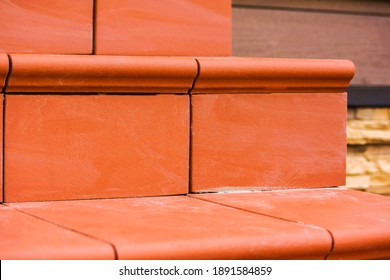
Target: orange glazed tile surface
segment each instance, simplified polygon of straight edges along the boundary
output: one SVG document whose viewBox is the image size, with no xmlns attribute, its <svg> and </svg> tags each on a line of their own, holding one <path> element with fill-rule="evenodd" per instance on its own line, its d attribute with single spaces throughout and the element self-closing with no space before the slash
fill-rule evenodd
<svg viewBox="0 0 390 280">
<path fill-rule="evenodd" d="M 191 58 L 159 57 L 136 57 L 114 56 L 92 56 L 70 55 L 29 55 L 11 55 L 12 63 L 12 70 L 7 87 L 6 92 L 104 92 L 111 93 L 115 92 L 134 93 L 187 93 L 191 87 L 197 72 L 197 65 L 195 60 Z"/>
<path fill-rule="evenodd" d="M 32 216 L 22 213 L 15 209 L 0 205 L 0 260 L 27 259 L 115 259 L 115 253 L 113 247 L 107 243 L 62 227 Z"/>
<path fill-rule="evenodd" d="M 25 203 L 15 204 L 11 206 L 41 218 L 113 244 L 116 248 L 119 259 L 322 259 L 330 252 L 331 244 L 331 238 L 327 231 L 316 227 L 285 221 L 226 207 L 184 196 L 169 196 L 163 197 L 73 201 L 63 201 L 39 203 Z"/>
<path fill-rule="evenodd" d="M 172 95 L 135 96 L 95 95 L 80 96 L 76 95 L 8 95 L 6 101 L 5 170 L 5 202 L 99 198 L 162 195 L 187 193 L 188 185 L 188 160 L 189 100 L 188 96 Z"/>
<path fill-rule="evenodd" d="M 98 0 L 97 4 L 96 27 L 96 54 L 155 55 L 214 56 L 212 55 L 225 56 L 231 54 L 231 1 L 227 0 L 212 1 L 204 0 L 176 0 L 157 2 L 153 0 Z"/>
<path fill-rule="evenodd" d="M 345 91 L 354 74 L 355 67 L 351 61 L 345 60 L 330 60 L 296 59 L 232 57 L 226 58 L 216 57 L 218 58 L 197 58 L 200 65 L 200 72 L 196 82 L 195 87 L 192 91 L 193 94 L 228 93 L 275 93 L 293 92 L 301 93 L 303 92 L 314 93 L 322 92 L 327 93 L 334 92 L 341 93 Z"/>
<path fill-rule="evenodd" d="M 195 197 L 255 213 L 259 213 L 293 221 L 312 224 L 327 229 L 332 233 L 334 240 L 334 249 L 329 259 L 381 259 L 390 258 L 390 198 L 382 196 L 339 188 L 329 188 L 331 189 L 291 190 L 237 194 L 216 194 L 194 195 Z"/>
<path fill-rule="evenodd" d="M 92 26 L 93 0 L 82 0 L 74 1 L 70 4 L 68 0 L 36 0 L 32 1 L 28 0 L 15 0 L 11 1 L 0 1 L 0 9 L 1 13 L 0 22 L 0 52 L 15 53 L 46 53 L 69 54 L 88 54 L 92 53 Z"/>
<path fill-rule="evenodd" d="M 238 95 L 230 94 L 196 95 L 192 96 L 192 186 L 191 191 L 196 192 L 226 190 L 239 188 L 248 189 L 262 189 L 336 186 L 345 184 L 345 171 L 346 141 L 345 130 L 346 108 L 346 97 L 345 93 L 321 94 L 284 94 L 244 94 Z"/>
</svg>

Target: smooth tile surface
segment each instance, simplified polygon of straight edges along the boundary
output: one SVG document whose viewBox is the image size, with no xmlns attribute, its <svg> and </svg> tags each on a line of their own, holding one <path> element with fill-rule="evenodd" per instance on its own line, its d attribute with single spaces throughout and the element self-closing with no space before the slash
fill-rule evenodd
<svg viewBox="0 0 390 280">
<path fill-rule="evenodd" d="M 13 208 L 0 205 L 0 260 L 29 259 L 115 259 L 114 248 L 109 244 L 90 237 L 48 222 L 38 218 L 20 212 Z"/>
<path fill-rule="evenodd" d="M 125 56 L 109 56 L 95 55 L 91 56 L 73 55 L 42 55 L 12 54 L 12 70 L 7 87 L 7 93 L 16 92 L 37 93 L 48 92 L 53 93 L 57 92 L 66 93 L 72 92 L 105 93 L 153 93 L 186 94 L 192 86 L 197 70 L 196 59 L 180 57 L 165 57 L 147 56 L 143 57 Z"/>
<path fill-rule="evenodd" d="M 156 55 L 178 55 L 191 56 L 195 55 L 206 56 L 220 55 L 226 56 L 231 54 L 231 2 L 227 0 L 212 1 L 204 0 L 176 0 L 157 2 L 153 0 L 145 0 L 141 1 L 133 0 L 97 0 L 96 54 Z"/>
<path fill-rule="evenodd" d="M 188 165 L 189 103 L 188 96 L 170 95 L 135 96 L 93 95 L 83 96 L 71 95 L 8 95 L 6 104 L 5 167 L 5 202 L 123 197 L 179 194 L 188 192 Z"/>
<path fill-rule="evenodd" d="M 345 184 L 345 165 L 346 147 L 345 143 L 346 95 L 342 94 L 234 94 L 192 95 L 192 186 L 191 191 L 196 192 L 224 190 L 241 188 L 246 189 L 265 189 L 338 186 Z"/>
<path fill-rule="evenodd" d="M 314 59 L 295 59 L 273 58 L 249 57 L 201 57 L 197 59 L 199 66 L 199 74 L 193 89 L 192 94 L 263 93 L 342 93 L 346 91 L 350 81 L 354 75 L 355 69 L 353 62 L 348 60 Z"/>
<path fill-rule="evenodd" d="M 70 4 L 68 0 L 58 0 L 54 1 L 48 0 L 18 0 L 16 1 L 0 1 L 0 9 L 1 13 L 0 22 L 1 29 L 0 34 L 0 52 L 11 53 L 45 53 L 68 54 L 92 54 L 92 28 L 93 0 L 84 0 L 74 1 Z"/>
<path fill-rule="evenodd" d="M 216 194 L 194 195 L 195 197 L 252 212 L 259 213 L 299 222 L 312 224 L 329 230 L 334 238 L 334 249 L 329 259 L 377 259 L 390 258 L 390 198 L 382 196 L 339 188 L 328 188 L 330 189 L 291 190 L 264 192 L 240 194 Z"/>
<path fill-rule="evenodd" d="M 31 214 L 111 243 L 116 247 L 119 259 L 314 259 L 322 259 L 329 253 L 331 245 L 330 235 L 324 230 L 319 228 L 285 221 L 226 207 L 184 196 L 168 196 L 162 197 L 73 201 L 62 201 L 42 203 L 27 203 L 13 204 L 12 206 Z"/>
</svg>

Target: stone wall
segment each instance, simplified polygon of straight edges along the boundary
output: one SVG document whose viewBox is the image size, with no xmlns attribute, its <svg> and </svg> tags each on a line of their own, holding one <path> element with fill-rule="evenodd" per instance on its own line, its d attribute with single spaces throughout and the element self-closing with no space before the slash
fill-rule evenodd
<svg viewBox="0 0 390 280">
<path fill-rule="evenodd" d="M 347 181 L 346 186 L 352 188 L 385 195 L 390 195 L 390 108 L 348 108 L 347 138 L 348 147 L 347 164 Z"/>
</svg>

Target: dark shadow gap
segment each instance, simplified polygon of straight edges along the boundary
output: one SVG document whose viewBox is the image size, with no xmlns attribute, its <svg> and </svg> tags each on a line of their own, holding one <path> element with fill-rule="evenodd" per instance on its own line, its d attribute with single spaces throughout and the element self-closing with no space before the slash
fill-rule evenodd
<svg viewBox="0 0 390 280">
<path fill-rule="evenodd" d="M 197 66 L 197 71 L 196 76 L 195 76 L 191 87 L 188 92 L 189 98 L 189 159 L 188 180 L 188 188 L 187 192 L 190 193 L 192 188 L 192 151 L 193 143 L 192 138 L 193 132 L 192 134 L 193 117 L 192 96 L 192 92 L 195 87 L 200 74 L 200 65 L 199 60 L 195 59 Z"/>
<path fill-rule="evenodd" d="M 293 7 L 289 7 L 267 6 L 257 5 L 245 4 L 233 4 L 232 6 L 233 8 L 252 9 L 271 10 L 275 11 L 298 12 L 318 13 L 325 14 L 334 14 L 349 15 L 366 16 L 389 17 L 390 17 L 390 14 L 386 13 L 374 12 L 369 12 L 351 11 L 341 10 L 323 9 L 303 8 Z"/>
<path fill-rule="evenodd" d="M 96 53 L 96 42 L 97 24 L 97 1 L 99 0 L 94 0 L 92 6 L 93 4 L 92 21 L 92 55 L 95 55 Z"/>
</svg>

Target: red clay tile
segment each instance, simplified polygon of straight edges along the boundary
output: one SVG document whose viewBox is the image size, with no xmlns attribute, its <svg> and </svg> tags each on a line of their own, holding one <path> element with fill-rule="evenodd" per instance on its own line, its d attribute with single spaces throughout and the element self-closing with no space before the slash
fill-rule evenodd
<svg viewBox="0 0 390 280">
<path fill-rule="evenodd" d="M 194 195 L 195 197 L 249 211 L 322 227 L 328 229 L 334 237 L 334 249 L 329 259 L 390 259 L 390 198 L 382 196 L 339 188 L 329 188 L 331 189 L 291 190 L 237 194 L 216 194 Z"/>
<path fill-rule="evenodd" d="M 12 208 L 0 205 L 0 260 L 27 259 L 115 259 L 115 254 L 113 248 L 110 244 L 97 240 L 93 238 L 53 224 L 20 212 Z"/>
<path fill-rule="evenodd" d="M 240 188 L 249 189 L 264 189 L 337 186 L 345 184 L 345 165 L 346 147 L 345 143 L 346 95 L 342 93 L 320 94 L 284 94 L 226 94 L 196 95 L 192 96 L 192 186 L 191 191 L 197 192 L 223 190 Z"/>
<path fill-rule="evenodd" d="M 285 59 L 265 58 L 220 58 L 198 58 L 200 66 L 200 73 L 192 93 L 197 94 L 202 93 L 206 94 L 217 93 L 252 93 L 295 92 L 300 93 L 304 92 L 313 93 L 323 92 L 327 93 L 334 92 L 341 93 L 345 91 L 354 74 L 354 64 L 350 61 L 342 60 Z"/>
<path fill-rule="evenodd" d="M 43 203 L 20 203 L 13 206 L 25 212 L 108 242 L 116 247 L 119 259 L 303 259 L 322 259 L 331 250 L 331 236 L 324 230 L 318 228 L 285 221 L 234 209 L 183 196 L 168 196 L 164 197 L 74 201 L 62 201 Z"/>
<path fill-rule="evenodd" d="M 44 55 L 11 55 L 12 61 L 12 69 L 7 88 L 7 92 L 104 92 L 111 93 L 115 92 L 136 93 L 187 93 L 191 87 L 197 71 L 197 66 L 195 60 L 191 58 L 153 57 L 96 56 Z"/>
<path fill-rule="evenodd" d="M 192 56 L 196 55 L 203 56 L 221 55 L 226 56 L 231 54 L 231 1 L 227 0 L 212 1 L 204 0 L 174 0 L 158 3 L 154 0 L 145 0 L 141 1 L 133 0 L 98 0 L 97 4 L 96 39 L 96 54 L 147 55 L 177 55 Z"/>
<path fill-rule="evenodd" d="M 68 0 L 58 0 L 54 1 L 48 0 L 20 0 L 16 1 L 0 1 L 0 9 L 1 13 L 0 22 L 1 29 L 0 36 L 0 52 L 15 53 L 46 53 L 69 54 L 88 54 L 92 53 L 92 24 L 93 0 L 84 0 L 74 1 L 70 4 Z"/>
<path fill-rule="evenodd" d="M 0 54 L 0 92 L 3 92 L 3 89 L 5 85 L 6 80 L 9 70 L 9 60 L 7 55 L 5 54 Z"/>
<path fill-rule="evenodd" d="M 126 96 L 104 95 L 8 95 L 6 105 L 5 164 L 5 202 L 120 197 L 162 195 L 188 193 L 188 164 L 189 96 L 176 95 Z"/>
</svg>

